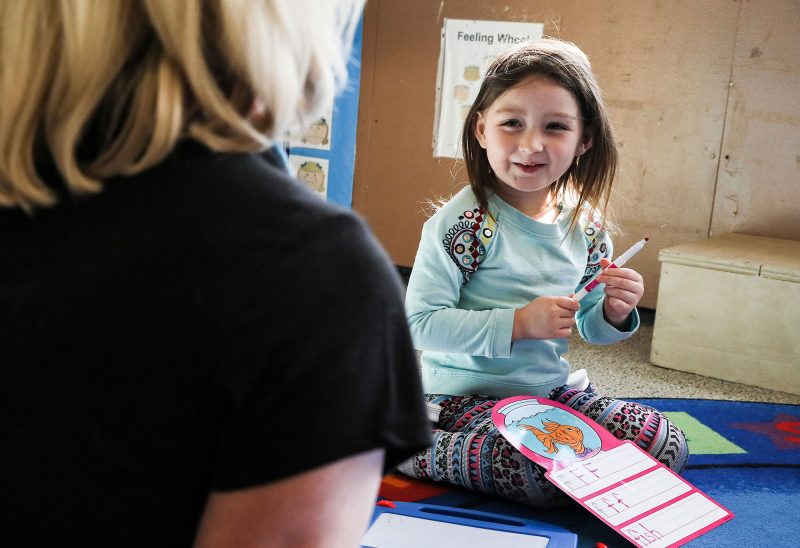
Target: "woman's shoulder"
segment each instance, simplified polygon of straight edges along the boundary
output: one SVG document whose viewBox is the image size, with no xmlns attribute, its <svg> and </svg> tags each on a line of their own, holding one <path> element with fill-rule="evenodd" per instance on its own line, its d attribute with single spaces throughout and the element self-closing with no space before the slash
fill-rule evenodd
<svg viewBox="0 0 800 548">
<path fill-rule="evenodd" d="M 204 170 L 202 183 L 195 180 L 196 194 L 191 182 L 187 182 L 187 208 L 195 209 L 194 216 L 199 222 L 189 224 L 198 231 L 213 255 L 241 266 L 245 278 L 252 276 L 267 278 L 273 286 L 287 287 L 298 285 L 310 293 L 327 291 L 326 287 L 347 287 L 351 297 L 374 301 L 381 298 L 381 292 L 399 290 L 399 281 L 388 256 L 372 233 L 361 215 L 343 206 L 327 201 L 308 189 L 288 172 L 280 159 L 261 154 L 219 154 L 211 158 L 201 155 L 194 171 Z"/>
<path fill-rule="evenodd" d="M 310 261 L 311 250 L 317 253 L 315 260 L 325 260 L 362 253 L 374 254 L 375 243 L 363 219 L 351 210 L 323 199 L 294 178 L 280 158 L 267 153 L 216 153 L 197 143 L 185 142 L 153 172 L 136 177 L 128 195 L 148 194 L 155 215 L 172 216 L 171 226 L 188 227 L 179 230 L 185 238 L 199 245 L 217 248 L 217 253 L 227 255 L 252 246 L 260 247 L 266 243 L 275 255 L 308 255 Z"/>
<path fill-rule="evenodd" d="M 351 216 L 353 212 L 329 202 L 307 189 L 289 172 L 288 167 L 280 156 L 269 151 L 258 153 L 235 153 L 213 152 L 198 143 L 188 142 L 181 145 L 170 162 L 165 162 L 160 177 L 182 183 L 186 206 L 206 209 L 217 218 L 228 217 L 228 222 L 285 223 L 293 225 L 295 231 L 300 227 L 307 227 L 331 217 Z"/>
</svg>

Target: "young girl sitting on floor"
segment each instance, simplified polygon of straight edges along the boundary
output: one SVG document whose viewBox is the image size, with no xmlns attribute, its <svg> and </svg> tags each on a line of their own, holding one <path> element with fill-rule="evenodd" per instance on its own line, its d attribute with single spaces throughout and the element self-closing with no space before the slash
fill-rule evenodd
<svg viewBox="0 0 800 548">
<path fill-rule="evenodd" d="M 642 276 L 630 268 L 611 268 L 599 276 L 600 286 L 579 302 L 573 296 L 594 274 L 607 266 L 613 256 L 611 240 L 602 223 L 617 163 L 617 151 L 601 92 L 586 55 L 573 44 L 553 38 L 515 46 L 494 59 L 463 126 L 462 146 L 470 185 L 460 191 L 425 223 L 407 291 L 406 309 L 416 348 L 420 349 L 424 390 L 436 421 L 433 447 L 402 464 L 399 471 L 411 476 L 446 482 L 542 507 L 559 505 L 568 499 L 544 478 L 544 470 L 513 448 L 492 424 L 491 407 L 500 399 L 521 394 L 551 398 L 588 415 L 619 438 L 631 440 L 673 470 L 682 471 L 689 457 L 685 437 L 665 416 L 646 406 L 599 396 L 583 371 L 568 377 L 567 340 L 574 326 L 587 342 L 606 345 L 629 338 L 640 326 L 636 306 L 644 291 Z"/>
</svg>

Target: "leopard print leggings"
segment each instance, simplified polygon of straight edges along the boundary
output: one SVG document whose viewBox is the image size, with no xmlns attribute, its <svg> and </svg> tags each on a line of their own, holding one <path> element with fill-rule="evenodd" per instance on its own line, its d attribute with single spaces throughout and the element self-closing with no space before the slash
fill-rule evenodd
<svg viewBox="0 0 800 548">
<path fill-rule="evenodd" d="M 524 503 L 539 508 L 551 508 L 565 506 L 570 499 L 544 477 L 545 469 L 526 458 L 506 440 L 492 422 L 492 409 L 498 400 L 480 396 L 427 395 L 427 400 L 441 405 L 439 420 L 434 429 L 432 447 L 401 464 L 397 470 L 411 477 L 447 483 Z M 593 419 L 619 439 L 632 441 L 659 461 L 676 472 L 681 472 L 688 461 L 688 449 L 684 433 L 661 413 L 645 405 L 599 396 L 591 385 L 584 392 L 566 386 L 556 389 L 547 397 L 572 408 Z"/>
</svg>

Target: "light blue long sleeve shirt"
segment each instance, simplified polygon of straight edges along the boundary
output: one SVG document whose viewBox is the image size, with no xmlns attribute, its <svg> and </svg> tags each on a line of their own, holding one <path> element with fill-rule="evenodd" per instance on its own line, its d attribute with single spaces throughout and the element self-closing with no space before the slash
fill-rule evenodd
<svg viewBox="0 0 800 548">
<path fill-rule="evenodd" d="M 540 223 L 526 216 L 492 193 L 489 197 L 489 208 L 493 217 L 480 210 L 471 189 L 467 186 L 425 222 L 406 294 L 406 310 L 415 346 L 420 349 L 423 385 L 426 393 L 507 397 L 519 395 L 546 396 L 552 389 L 565 384 L 570 365 L 562 356 L 569 349 L 565 339 L 511 341 L 515 310 L 541 296 L 567 295 L 577 291 L 599 268 L 600 258 L 612 258 L 612 243 L 606 232 L 586 219 L 569 231 L 571 211 L 564 209 L 554 224 Z M 576 320 L 577 331 L 588 343 L 609 344 L 629 338 L 639 327 L 639 312 L 633 311 L 628 331 L 619 331 L 603 318 L 603 286 L 599 285 L 583 299 Z"/>
</svg>

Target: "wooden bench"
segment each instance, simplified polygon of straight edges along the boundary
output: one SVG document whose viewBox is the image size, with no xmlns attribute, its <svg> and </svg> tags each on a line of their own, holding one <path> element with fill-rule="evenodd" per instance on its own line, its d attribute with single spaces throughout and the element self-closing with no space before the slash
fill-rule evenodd
<svg viewBox="0 0 800 548">
<path fill-rule="evenodd" d="M 650 361 L 659 366 L 800 395 L 800 241 L 735 234 L 727 234 L 705 240 L 662 249 L 659 254 L 661 273 Z"/>
</svg>

